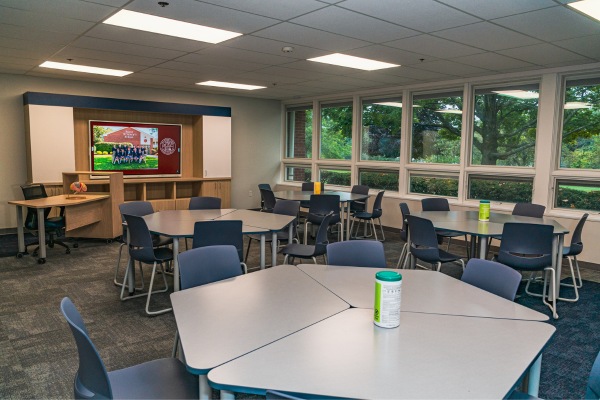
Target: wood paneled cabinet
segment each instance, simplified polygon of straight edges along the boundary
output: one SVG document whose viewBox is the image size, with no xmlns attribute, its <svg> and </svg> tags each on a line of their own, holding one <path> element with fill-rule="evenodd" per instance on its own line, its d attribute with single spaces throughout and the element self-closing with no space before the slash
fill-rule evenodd
<svg viewBox="0 0 600 400">
<path fill-rule="evenodd" d="M 201 195 L 203 196 L 220 197 L 222 200 L 222 208 L 230 208 L 231 202 L 230 200 L 231 196 L 231 184 L 230 180 L 212 180 L 208 181 L 203 181 L 202 186 Z"/>
</svg>

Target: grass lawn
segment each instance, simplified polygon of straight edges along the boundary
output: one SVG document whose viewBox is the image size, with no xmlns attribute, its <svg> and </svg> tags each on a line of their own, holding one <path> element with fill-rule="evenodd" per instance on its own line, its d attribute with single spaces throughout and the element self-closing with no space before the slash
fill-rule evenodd
<svg viewBox="0 0 600 400">
<path fill-rule="evenodd" d="M 120 164 L 117 163 L 113 165 L 112 162 L 112 155 L 94 155 L 94 171 L 109 171 L 116 170 L 120 171 L 127 170 L 154 169 L 158 169 L 158 158 L 155 156 L 146 156 L 145 162 L 141 163 L 133 162 L 129 163 L 123 162 Z"/>
<path fill-rule="evenodd" d="M 596 187 L 583 186 L 563 185 L 560 186 L 561 189 L 566 189 L 575 190 L 588 193 L 591 192 L 599 191 L 600 189 L 600 188 Z"/>
</svg>

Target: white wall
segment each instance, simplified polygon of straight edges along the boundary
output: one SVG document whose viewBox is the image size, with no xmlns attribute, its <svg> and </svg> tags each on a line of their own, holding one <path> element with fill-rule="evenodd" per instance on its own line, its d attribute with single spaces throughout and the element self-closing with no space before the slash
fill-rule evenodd
<svg viewBox="0 0 600 400">
<path fill-rule="evenodd" d="M 257 185 L 263 182 L 273 182 L 279 172 L 281 144 L 281 107 L 279 101 L 255 99 L 233 96 L 227 96 L 193 92 L 178 91 L 65 80 L 22 76 L 18 75 L 0 74 L 0 119 L 1 123 L 0 138 L 0 207 L 0 229 L 16 227 L 16 219 L 14 207 L 8 205 L 6 201 L 23 198 L 20 186 L 26 182 L 27 173 L 23 101 L 23 92 L 41 92 L 166 102 L 231 107 L 232 111 L 232 206 L 238 208 L 258 207 L 260 202 Z M 249 190 L 253 190 L 253 197 L 248 196 Z"/>
</svg>

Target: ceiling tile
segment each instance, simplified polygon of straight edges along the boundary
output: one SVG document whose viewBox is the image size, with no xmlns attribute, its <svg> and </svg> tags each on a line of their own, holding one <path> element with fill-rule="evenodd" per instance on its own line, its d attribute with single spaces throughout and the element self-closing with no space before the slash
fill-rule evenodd
<svg viewBox="0 0 600 400">
<path fill-rule="evenodd" d="M 454 59 L 452 60 L 459 63 L 495 71 L 502 71 L 533 66 L 530 63 L 501 55 L 489 52 L 486 53 L 462 57 Z"/>
<path fill-rule="evenodd" d="M 134 57 L 131 63 L 129 58 L 123 58 L 123 56 L 115 53 L 108 54 L 104 59 L 90 58 L 84 57 L 83 53 L 71 52 L 73 53 L 61 52 L 47 59 L 50 61 L 61 62 L 68 62 L 66 58 L 72 58 L 75 64 L 105 68 L 116 69 L 135 72 L 145 69 L 146 65 L 138 63 L 141 61 Z M 94 57 L 93 52 L 90 56 Z M 95 74 L 86 74 L 89 75 L 97 75 Z"/>
<path fill-rule="evenodd" d="M 364 46 L 370 44 L 367 42 L 310 28 L 286 22 L 254 33 L 253 35 L 257 36 L 286 42 L 319 49 L 328 50 L 335 52 L 343 52 L 355 48 Z"/>
<path fill-rule="evenodd" d="M 425 62 L 419 65 L 420 68 L 434 72 L 446 74 L 463 77 L 466 76 L 477 76 L 481 75 L 490 74 L 491 70 L 466 65 L 447 60 L 441 60 L 437 61 Z"/>
<path fill-rule="evenodd" d="M 15 48 L 3 47 L 4 41 L 0 41 L 0 52 L 3 56 L 7 56 L 25 58 L 36 59 L 40 61 L 40 63 L 52 56 L 56 51 L 60 50 L 60 47 L 50 46 L 36 50 L 27 48 L 26 49 L 20 48 Z"/>
<path fill-rule="evenodd" d="M 484 50 L 469 46 L 454 42 L 427 34 L 421 35 L 385 43 L 386 46 L 390 46 L 396 48 L 439 58 L 457 57 L 462 56 L 475 54 L 484 52 Z"/>
<path fill-rule="evenodd" d="M 179 57 L 188 53 L 186 52 L 156 47 L 145 46 L 138 44 L 119 42 L 85 36 L 74 41 L 71 45 L 75 47 L 87 49 L 93 49 L 99 51 L 109 52 L 146 57 L 147 56 L 152 56 L 153 58 L 164 59 L 166 60 Z"/>
<path fill-rule="evenodd" d="M 2 0 L 1 5 L 4 6 L 37 13 L 44 15 L 51 15 L 88 21 L 96 22 L 101 21 L 106 18 L 117 9 L 114 7 L 108 6 L 86 1 L 74 0 L 48 1 L 30 0 Z"/>
<path fill-rule="evenodd" d="M 245 0 L 241 2 L 236 0 L 202 0 L 203 2 L 247 12 L 281 20 L 288 20 L 323 7 L 327 7 L 328 5 L 318 1 L 312 0 L 296 0 L 292 1 L 270 0 Z"/>
<path fill-rule="evenodd" d="M 294 59 L 307 59 L 321 56 L 331 53 L 328 51 L 322 50 L 304 46 L 293 44 L 293 53 L 284 53 L 282 50 L 283 47 L 292 45 L 288 42 L 284 42 L 250 35 L 245 35 L 240 37 L 230 40 L 222 44 L 224 47 L 228 47 L 270 54 L 287 57 Z"/>
<path fill-rule="evenodd" d="M 433 57 L 424 55 L 381 45 L 373 45 L 353 50 L 347 52 L 347 54 L 360 57 L 368 58 L 390 63 L 404 65 L 410 65 L 420 63 L 422 58 L 427 59 L 436 59 Z"/>
<path fill-rule="evenodd" d="M 538 45 L 528 46 L 500 51 L 499 53 L 535 64 L 548 67 L 555 66 L 567 62 L 589 62 L 590 60 L 585 57 L 550 44 L 543 43 Z"/>
<path fill-rule="evenodd" d="M 457 78 L 449 73 L 443 73 L 433 72 L 428 70 L 422 69 L 420 65 L 416 65 L 412 67 L 404 66 L 397 68 L 393 68 L 381 71 L 382 74 L 388 74 L 412 79 L 422 81 L 443 80 Z"/>
<path fill-rule="evenodd" d="M 52 61 L 67 62 L 68 59 L 72 59 L 74 64 L 83 64 L 82 60 L 89 60 L 93 64 L 84 64 L 85 65 L 101 66 L 94 63 L 95 61 L 108 62 L 117 65 L 109 68 L 126 69 L 126 68 L 117 66 L 120 64 L 127 65 L 134 65 L 139 67 L 144 66 L 153 66 L 165 60 L 163 60 L 151 57 L 145 57 L 133 55 L 128 55 L 121 53 L 93 50 L 69 46 L 56 53 L 52 57 Z"/>
<path fill-rule="evenodd" d="M 238 60 L 251 62 L 261 64 L 275 65 L 284 64 L 296 61 L 297 59 L 289 57 L 285 57 L 277 55 L 268 54 L 257 52 L 221 46 L 213 46 L 215 47 L 206 48 L 196 53 L 198 54 L 210 57 L 225 57 L 232 60 Z"/>
<path fill-rule="evenodd" d="M 81 34 L 92 27 L 95 23 L 77 19 L 67 18 L 54 14 L 50 15 L 44 13 L 32 12 L 5 7 L 0 7 L 0 24 L 7 24 L 28 27 L 32 26 L 37 29 L 60 32 L 65 32 L 77 34 Z"/>
<path fill-rule="evenodd" d="M 353 0 L 347 0 L 337 5 L 342 7 L 397 24 L 423 32 L 430 32 L 478 22 L 480 19 L 457 10 L 432 0 L 381 0 L 375 1 Z"/>
<path fill-rule="evenodd" d="M 568 7 L 560 6 L 550 8 L 493 20 L 495 23 L 540 39 L 546 41 L 551 41 L 567 39 L 585 35 L 600 34 L 600 23 L 582 15 Z"/>
<path fill-rule="evenodd" d="M 414 82 L 417 80 L 410 78 L 408 78 L 401 76 L 385 74 L 381 72 L 375 71 L 364 71 L 351 74 L 345 75 L 352 78 L 357 78 L 365 80 L 393 85 L 398 85 Z"/>
<path fill-rule="evenodd" d="M 202 67 L 203 65 L 227 67 L 234 66 L 238 70 L 250 71 L 266 67 L 268 65 L 260 63 L 243 61 L 224 56 L 210 56 L 197 53 L 191 53 L 177 59 L 177 61 L 187 63 L 195 64 Z"/>
<path fill-rule="evenodd" d="M 275 66 L 264 68 L 259 71 L 255 71 L 256 73 L 265 74 L 265 76 L 272 74 L 278 76 L 294 78 L 302 80 L 320 79 L 324 79 L 335 76 L 331 74 L 327 74 L 319 72 L 311 71 L 310 72 L 301 69 L 287 68 L 287 64 L 286 67 L 279 66 Z"/>
<path fill-rule="evenodd" d="M 238 74 L 240 79 L 250 79 L 254 81 L 260 82 L 267 86 L 271 86 L 275 83 L 280 84 L 294 84 L 308 80 L 306 75 L 296 77 L 286 76 L 279 74 L 273 73 L 273 68 L 267 68 L 269 69 L 260 70 L 249 72 L 245 72 Z M 275 66 L 275 72 L 280 72 Z"/>
<path fill-rule="evenodd" d="M 521 0 L 484 1 L 480 0 L 438 0 L 441 2 L 466 12 L 488 20 L 545 8 L 555 6 L 555 2 L 551 0 L 529 0 L 525 1 Z"/>
<path fill-rule="evenodd" d="M 23 40 L 29 43 L 37 43 L 41 42 L 50 43 L 63 44 L 65 45 L 76 39 L 78 35 L 73 33 L 42 30 L 36 29 L 32 27 L 28 27 L 5 24 L 0 24 L 0 37 L 5 38 L 10 38 Z"/>
<path fill-rule="evenodd" d="M 409 29 L 338 7 L 332 6 L 302 16 L 289 21 L 291 22 L 310 27 L 371 42 L 378 43 L 402 38 L 416 35 L 419 32 Z"/>
<path fill-rule="evenodd" d="M 527 36 L 487 22 L 482 22 L 466 26 L 446 30 L 434 33 L 434 35 L 439 37 L 486 50 L 493 51 L 538 43 L 541 41 Z"/>
<path fill-rule="evenodd" d="M 561 41 L 555 42 L 555 45 L 564 49 L 569 50 L 584 56 L 600 61 L 600 35 L 592 35 L 594 36 L 589 36 Z"/>
</svg>

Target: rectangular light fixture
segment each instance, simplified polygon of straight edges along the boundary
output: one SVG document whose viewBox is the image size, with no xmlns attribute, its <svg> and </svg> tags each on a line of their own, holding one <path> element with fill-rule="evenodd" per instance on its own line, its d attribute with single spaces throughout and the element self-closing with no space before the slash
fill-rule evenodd
<svg viewBox="0 0 600 400">
<path fill-rule="evenodd" d="M 568 6 L 573 8 L 595 19 L 600 21 L 600 1 L 596 0 L 583 0 L 567 4 Z"/>
<path fill-rule="evenodd" d="M 357 69 L 370 71 L 401 66 L 400 65 L 377 61 L 338 53 L 328 55 L 309 59 L 307 61 L 311 61 Z"/>
<path fill-rule="evenodd" d="M 122 10 L 102 22 L 108 24 L 133 29 L 177 37 L 215 44 L 243 35 L 240 33 L 233 32 L 180 21 L 127 10 Z"/>
<path fill-rule="evenodd" d="M 592 104 L 583 102 L 568 102 L 564 104 L 564 109 L 587 109 L 592 108 Z"/>
<path fill-rule="evenodd" d="M 66 63 L 62 63 L 49 61 L 45 61 L 45 62 L 39 65 L 38 67 L 64 70 L 71 71 L 88 73 L 105 75 L 122 77 L 133 73 L 132 71 L 128 71 L 96 67 L 81 65 Z"/>
<path fill-rule="evenodd" d="M 216 87 L 227 88 L 247 90 L 253 90 L 267 88 L 264 86 L 260 86 L 243 84 L 226 82 L 214 81 L 207 81 L 203 82 L 195 83 L 198 85 L 211 86 Z"/>
<path fill-rule="evenodd" d="M 402 103 L 400 102 L 378 102 L 372 104 L 387 106 L 396 107 L 401 108 L 402 107 Z"/>
<path fill-rule="evenodd" d="M 506 96 L 522 99 L 535 99 L 539 98 L 539 93 L 522 90 L 501 90 L 497 91 L 493 91 L 491 92 Z"/>
</svg>

